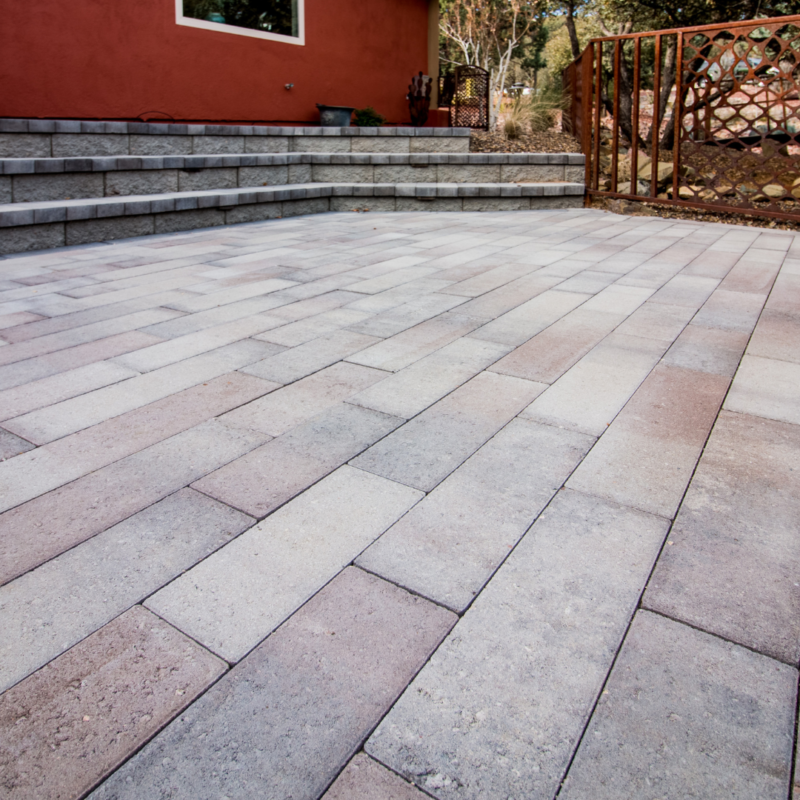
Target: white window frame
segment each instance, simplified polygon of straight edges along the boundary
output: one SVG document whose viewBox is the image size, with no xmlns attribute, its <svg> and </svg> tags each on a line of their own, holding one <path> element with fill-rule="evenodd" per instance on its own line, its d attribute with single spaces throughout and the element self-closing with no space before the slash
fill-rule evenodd
<svg viewBox="0 0 800 800">
<path fill-rule="evenodd" d="M 176 0 L 176 24 L 185 26 L 227 34 L 231 34 L 303 46 L 305 45 L 305 23 L 304 0 L 297 0 L 298 30 L 298 37 L 281 34 L 276 34 L 237 26 L 224 23 L 218 23 L 184 16 L 183 9 L 183 0 Z"/>
</svg>

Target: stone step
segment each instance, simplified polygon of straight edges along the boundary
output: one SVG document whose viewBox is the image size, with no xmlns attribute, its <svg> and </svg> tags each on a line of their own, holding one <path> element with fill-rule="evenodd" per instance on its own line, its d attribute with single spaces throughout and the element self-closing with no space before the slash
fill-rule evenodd
<svg viewBox="0 0 800 800">
<path fill-rule="evenodd" d="M 583 205 L 584 185 L 571 182 L 517 183 L 343 183 L 313 183 L 129 196 L 123 199 L 98 197 L 86 199 L 6 204 L 0 205 L 0 255 L 125 238 L 331 211 L 484 211 L 579 207 Z"/>
<path fill-rule="evenodd" d="M 73 158 L 0 159 L 0 203 L 13 203 L 151 194 L 319 182 L 394 183 L 506 183 L 563 181 L 584 182 L 584 155 L 572 153 L 479 154 L 475 153 L 448 154 L 444 153 L 396 154 L 348 153 L 287 153 L 283 154 L 242 154 L 215 156 L 124 156 Z"/>
<path fill-rule="evenodd" d="M 470 128 L 365 127 L 284 127 L 260 125 L 217 125 L 64 120 L 0 119 L 0 157 L 49 158 L 126 155 L 157 155 L 313 152 L 347 153 L 356 152 L 399 153 L 424 152 L 465 153 L 469 151 Z"/>
</svg>

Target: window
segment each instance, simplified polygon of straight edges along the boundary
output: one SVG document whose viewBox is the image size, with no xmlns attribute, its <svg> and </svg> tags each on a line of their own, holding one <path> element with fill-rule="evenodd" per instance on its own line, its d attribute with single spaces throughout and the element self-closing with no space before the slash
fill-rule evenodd
<svg viewBox="0 0 800 800">
<path fill-rule="evenodd" d="M 304 45 L 304 0 L 176 0 L 177 23 L 183 25 L 216 31 Z"/>
</svg>

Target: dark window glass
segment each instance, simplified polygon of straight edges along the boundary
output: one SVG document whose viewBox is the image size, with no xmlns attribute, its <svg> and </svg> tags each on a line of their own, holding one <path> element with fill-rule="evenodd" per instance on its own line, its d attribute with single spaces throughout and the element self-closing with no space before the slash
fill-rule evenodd
<svg viewBox="0 0 800 800">
<path fill-rule="evenodd" d="M 276 34 L 298 37 L 299 33 L 297 6 L 297 0 L 183 0 L 184 16 L 224 24 Z"/>
</svg>

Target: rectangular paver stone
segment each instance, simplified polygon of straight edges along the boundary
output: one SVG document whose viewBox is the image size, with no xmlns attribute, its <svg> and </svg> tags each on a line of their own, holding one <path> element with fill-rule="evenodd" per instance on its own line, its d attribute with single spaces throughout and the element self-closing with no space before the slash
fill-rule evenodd
<svg viewBox="0 0 800 800">
<path fill-rule="evenodd" d="M 625 335 L 615 332 L 600 343 L 565 373 L 523 412 L 522 416 L 546 423 L 567 427 L 597 436 L 602 434 L 657 363 L 668 345 L 662 341 Z"/>
<path fill-rule="evenodd" d="M 433 488 L 545 389 L 545 385 L 510 377 L 483 372 L 372 447 L 352 462 L 355 466 L 428 492 Z"/>
<path fill-rule="evenodd" d="M 292 383 L 348 357 L 352 363 L 361 363 L 356 354 L 381 341 L 378 338 L 342 329 L 328 336 L 324 336 L 272 356 L 264 360 L 244 368 L 243 372 L 283 384 Z"/>
<path fill-rule="evenodd" d="M 102 626 L 229 541 L 253 522 L 250 518 L 191 490 L 186 489 L 145 510 L 31 572 L 0 588 L 0 687 L 7 689 Z"/>
<path fill-rule="evenodd" d="M 752 355 L 744 355 L 724 405 L 726 410 L 762 417 L 800 425 L 800 364 Z"/>
<path fill-rule="evenodd" d="M 407 419 L 413 417 L 493 363 L 508 352 L 508 346 L 466 338 L 461 338 L 352 397 L 350 402 Z"/>
<path fill-rule="evenodd" d="M 797 584 L 800 571 L 800 543 L 797 536 L 797 521 L 800 517 L 800 430 L 797 426 L 746 415 L 722 412 L 712 433 L 643 601 L 645 606 L 794 665 L 800 658 L 800 591 Z"/>
<path fill-rule="evenodd" d="M 519 419 L 511 422 L 359 557 L 357 563 L 364 568 L 459 612 L 468 606 L 557 491 L 594 442 L 592 437 Z"/>
<path fill-rule="evenodd" d="M 659 365 L 645 381 L 568 481 L 569 487 L 669 518 L 674 517 L 725 395 L 730 380 L 723 376 L 675 367 Z"/>
<path fill-rule="evenodd" d="M 559 796 L 568 800 L 637 800 L 644 797 L 724 797 L 733 800 L 783 800 L 789 792 L 797 671 L 765 657 L 657 615 L 639 611 Z"/>
<path fill-rule="evenodd" d="M 439 798 L 551 798 L 555 795 L 626 629 L 666 531 L 665 521 L 594 498 L 566 491 L 557 496 L 369 739 L 365 752 Z"/>
<path fill-rule="evenodd" d="M 240 538 L 147 600 L 149 608 L 229 661 L 238 661 L 350 562 L 422 497 L 420 492 L 346 465 L 305 492 Z"/>
<path fill-rule="evenodd" d="M 349 763 L 345 769 L 326 793 L 321 800 L 424 800 L 426 796 L 409 783 L 405 781 L 363 753 L 359 753 Z"/>
<path fill-rule="evenodd" d="M 281 797 L 314 800 L 322 794 L 454 623 L 454 615 L 358 569 L 347 569 L 91 796 L 93 800 L 130 800 L 167 794 L 174 800 L 215 800 L 221 797 Z"/>
<path fill-rule="evenodd" d="M 138 605 L 134 607 L 10 690 L 0 696 L 0 769 L 7 800 L 32 800 L 36 798 L 78 798 L 106 777 L 225 671 L 226 664 Z"/>
<path fill-rule="evenodd" d="M 391 432 L 402 423 L 402 419 L 343 403 L 329 409 L 310 421 L 293 429 L 196 483 L 194 488 L 259 518 L 263 517 L 331 472 Z"/>
<path fill-rule="evenodd" d="M 386 377 L 386 373 L 382 371 L 347 363 L 337 363 L 297 382 L 279 389 L 268 396 L 250 403 L 224 415 L 223 422 L 262 431 L 277 437 Z"/>
</svg>

